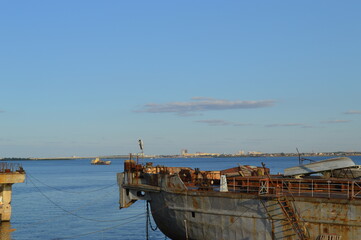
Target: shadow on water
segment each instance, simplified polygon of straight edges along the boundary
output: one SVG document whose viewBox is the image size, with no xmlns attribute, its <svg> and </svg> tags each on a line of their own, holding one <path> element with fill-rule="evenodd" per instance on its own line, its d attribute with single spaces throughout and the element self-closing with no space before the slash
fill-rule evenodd
<svg viewBox="0 0 361 240">
<path fill-rule="evenodd" d="M 11 237 L 11 233 L 15 231 L 17 229 L 12 228 L 11 223 L 9 222 L 3 222 L 1 223 L 0 224 L 0 239 L 3 240 L 9 240 L 13 239 Z"/>
</svg>

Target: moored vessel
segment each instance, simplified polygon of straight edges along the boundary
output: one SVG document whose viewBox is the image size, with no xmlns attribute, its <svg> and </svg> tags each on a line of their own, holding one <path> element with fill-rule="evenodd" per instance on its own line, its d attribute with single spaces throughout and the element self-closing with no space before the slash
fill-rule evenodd
<svg viewBox="0 0 361 240">
<path fill-rule="evenodd" d="M 93 165 L 110 165 L 111 163 L 111 161 L 104 161 L 99 159 L 101 158 L 96 158 L 92 160 L 91 163 Z"/>
<path fill-rule="evenodd" d="M 361 181 L 347 176 L 337 177 L 328 173 L 354 167 L 350 159 L 329 159 L 324 166 L 322 163 L 314 165 L 322 171 L 307 171 L 303 173 L 298 172 L 286 174 L 271 175 L 269 169 L 264 166 L 258 167 L 245 165 L 218 171 L 203 171 L 186 167 L 176 167 L 154 166 L 150 163 L 144 164 L 138 164 L 132 160 L 125 160 L 124 165 L 124 172 L 117 174 L 120 193 L 120 208 L 128 207 L 138 200 L 149 201 L 153 217 L 160 230 L 170 239 L 253 239 L 262 240 L 285 239 L 294 240 L 319 239 L 337 240 L 346 239 L 357 239 L 361 234 Z M 329 166 L 337 162 L 337 170 Z M 340 164 L 345 164 L 348 166 L 339 168 Z"/>
</svg>

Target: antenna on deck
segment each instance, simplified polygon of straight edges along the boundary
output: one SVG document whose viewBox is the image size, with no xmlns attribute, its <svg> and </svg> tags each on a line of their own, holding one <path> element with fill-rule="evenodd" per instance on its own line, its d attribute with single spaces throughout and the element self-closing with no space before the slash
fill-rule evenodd
<svg viewBox="0 0 361 240">
<path fill-rule="evenodd" d="M 303 161 L 301 160 L 301 156 L 297 147 L 296 146 L 296 150 L 298 154 L 299 164 L 300 166 Z"/>
<path fill-rule="evenodd" d="M 140 138 L 138 141 L 140 149 L 141 149 L 141 150 L 143 154 L 143 142 Z"/>
<path fill-rule="evenodd" d="M 141 157 L 145 158 L 144 157 L 143 144 L 143 141 L 140 139 L 138 139 L 138 143 L 141 151 Z"/>
<path fill-rule="evenodd" d="M 313 162 L 315 162 L 315 160 L 305 158 L 301 158 L 301 154 L 299 152 L 297 147 L 296 149 L 298 153 L 299 163 L 299 165 L 302 165 L 305 160 L 310 161 L 310 163 Z"/>
</svg>

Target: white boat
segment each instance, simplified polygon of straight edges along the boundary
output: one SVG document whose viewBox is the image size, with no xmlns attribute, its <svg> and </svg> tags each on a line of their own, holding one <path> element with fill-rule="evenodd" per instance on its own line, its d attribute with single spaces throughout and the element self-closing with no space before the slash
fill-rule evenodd
<svg viewBox="0 0 361 240">
<path fill-rule="evenodd" d="M 111 161 L 103 161 L 98 158 L 94 159 L 91 161 L 92 166 L 93 165 L 110 165 L 111 163 Z"/>
</svg>

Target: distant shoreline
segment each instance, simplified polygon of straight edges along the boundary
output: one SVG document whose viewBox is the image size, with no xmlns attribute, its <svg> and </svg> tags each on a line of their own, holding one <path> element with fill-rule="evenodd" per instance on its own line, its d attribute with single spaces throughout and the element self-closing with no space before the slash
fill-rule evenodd
<svg viewBox="0 0 361 240">
<path fill-rule="evenodd" d="M 139 158 L 145 159 L 164 158 L 231 158 L 254 157 L 256 158 L 261 157 L 319 157 L 330 157 L 353 156 L 361 156 L 361 152 L 332 152 L 330 153 L 303 153 L 299 155 L 296 153 L 268 153 L 249 155 L 220 154 L 216 155 L 201 155 L 193 154 L 185 156 L 183 155 L 154 155 L 150 156 L 144 155 L 145 156 L 138 155 Z M 67 157 L 33 158 L 34 157 L 24 158 L 14 157 L 0 158 L 0 161 L 44 161 L 67 160 L 86 160 L 98 158 L 103 159 L 129 159 L 129 155 L 115 155 L 113 156 L 108 156 L 86 157 Z M 135 159 L 137 158 L 136 153 L 131 156 Z"/>
<path fill-rule="evenodd" d="M 106 159 L 127 159 L 130 157 L 120 156 L 116 156 L 112 157 L 108 156 L 109 157 L 67 157 L 43 158 L 18 158 L 14 157 L 10 158 L 0 158 L 0 161 L 48 161 L 65 160 L 88 160 L 97 158 Z"/>
</svg>

